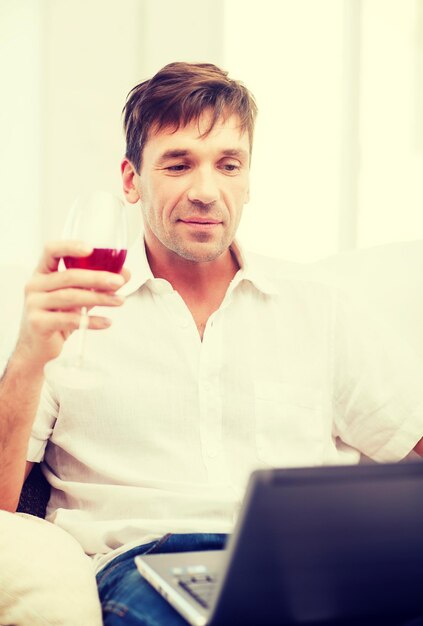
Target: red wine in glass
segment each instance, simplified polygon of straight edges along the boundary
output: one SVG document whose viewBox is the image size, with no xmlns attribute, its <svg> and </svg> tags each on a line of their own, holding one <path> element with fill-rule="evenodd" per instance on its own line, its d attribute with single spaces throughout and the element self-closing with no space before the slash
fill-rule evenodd
<svg viewBox="0 0 423 626">
<path fill-rule="evenodd" d="M 92 253 L 84 257 L 64 256 L 63 261 L 66 269 L 72 268 L 107 271 L 115 273 L 120 273 L 126 258 L 127 250 L 127 228 L 124 202 L 108 192 L 95 191 L 77 198 L 74 202 L 67 218 L 63 234 L 63 239 L 78 240 L 92 247 Z M 51 381 L 75 388 L 88 388 L 102 383 L 106 375 L 105 368 L 97 361 L 90 361 L 85 358 L 85 340 L 89 324 L 88 307 L 82 306 L 80 312 L 80 320 L 79 329 L 76 335 L 77 343 L 75 356 L 59 358 L 47 363 L 44 369 L 47 379 Z"/>
<path fill-rule="evenodd" d="M 115 273 L 120 273 L 126 258 L 127 250 L 125 249 L 101 248 L 94 248 L 92 253 L 86 257 L 79 257 L 65 256 L 63 259 L 65 266 L 69 269 L 71 268 L 108 271 Z"/>
</svg>

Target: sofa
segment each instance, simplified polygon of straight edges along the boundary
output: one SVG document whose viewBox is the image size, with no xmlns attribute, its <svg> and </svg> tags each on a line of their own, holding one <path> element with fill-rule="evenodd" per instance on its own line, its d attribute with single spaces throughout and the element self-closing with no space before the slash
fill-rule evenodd
<svg viewBox="0 0 423 626">
<path fill-rule="evenodd" d="M 21 513 L 34 515 L 40 518 L 44 518 L 46 514 L 46 509 L 50 494 L 50 487 L 43 475 L 39 464 L 35 464 L 24 485 L 21 494 L 17 510 Z"/>
</svg>

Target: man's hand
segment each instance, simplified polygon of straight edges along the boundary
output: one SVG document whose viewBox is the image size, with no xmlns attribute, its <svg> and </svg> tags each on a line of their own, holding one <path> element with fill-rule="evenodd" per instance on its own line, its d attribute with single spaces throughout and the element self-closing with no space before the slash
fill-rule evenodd
<svg viewBox="0 0 423 626">
<path fill-rule="evenodd" d="M 81 257 L 88 256 L 93 250 L 76 241 L 62 241 L 50 243 L 46 246 L 37 268 L 25 288 L 25 302 L 19 337 L 15 354 L 35 366 L 43 367 L 46 362 L 57 357 L 60 353 L 64 343 L 71 333 L 79 327 L 81 307 L 92 308 L 96 306 L 119 306 L 125 302 L 123 298 L 115 293 L 129 279 L 129 272 L 124 269 L 119 275 L 110 272 L 79 269 L 71 269 L 64 271 L 58 271 L 59 261 L 63 256 L 74 256 Z M 104 329 L 111 325 L 108 318 L 93 315 L 89 317 L 89 329 Z"/>
</svg>

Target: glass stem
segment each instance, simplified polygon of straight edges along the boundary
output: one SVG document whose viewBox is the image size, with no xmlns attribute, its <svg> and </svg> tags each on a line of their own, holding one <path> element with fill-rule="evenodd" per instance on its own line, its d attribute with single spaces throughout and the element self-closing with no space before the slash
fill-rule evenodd
<svg viewBox="0 0 423 626">
<path fill-rule="evenodd" d="M 77 356 L 76 365 L 79 369 L 83 366 L 84 362 L 84 355 L 85 347 L 86 333 L 88 326 L 89 321 L 87 307 L 82 307 L 81 310 L 78 337 Z"/>
</svg>

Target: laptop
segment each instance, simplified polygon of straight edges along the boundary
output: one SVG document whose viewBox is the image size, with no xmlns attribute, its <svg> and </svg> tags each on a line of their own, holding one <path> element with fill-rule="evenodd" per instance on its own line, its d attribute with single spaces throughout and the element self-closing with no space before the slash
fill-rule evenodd
<svg viewBox="0 0 423 626">
<path fill-rule="evenodd" d="M 423 461 L 402 463 L 308 468 L 258 470 L 251 475 L 241 511 L 235 529 L 224 550 L 136 556 L 135 561 L 140 574 L 193 626 L 265 626 L 331 624 L 390 625 L 423 614 Z"/>
</svg>

